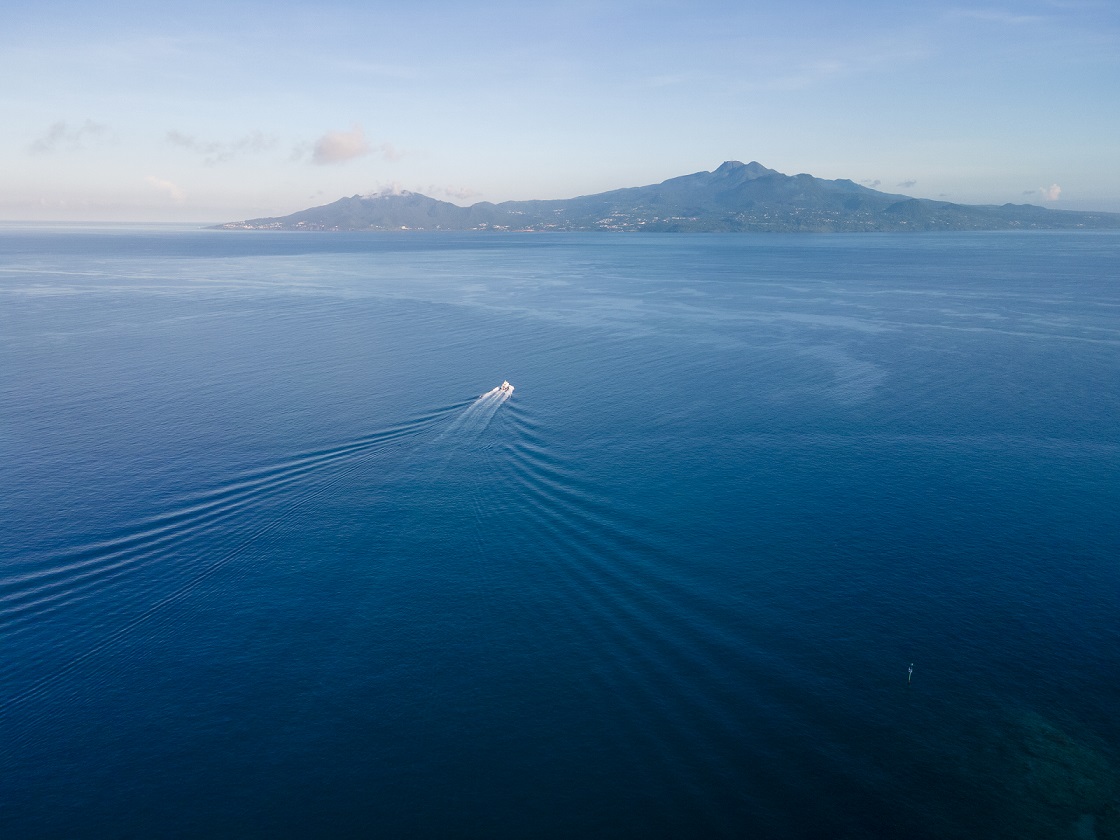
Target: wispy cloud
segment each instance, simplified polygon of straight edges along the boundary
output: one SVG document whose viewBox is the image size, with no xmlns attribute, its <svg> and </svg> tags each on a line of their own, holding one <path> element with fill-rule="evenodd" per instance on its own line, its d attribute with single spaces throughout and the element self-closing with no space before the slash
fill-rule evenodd
<svg viewBox="0 0 1120 840">
<path fill-rule="evenodd" d="M 873 189 L 879 187 L 881 184 L 881 179 L 866 179 L 860 182 L 868 187 Z"/>
<path fill-rule="evenodd" d="M 645 79 L 645 83 L 648 87 L 655 88 L 665 88 L 678 86 L 691 80 L 691 76 L 686 73 L 666 73 L 651 76 Z"/>
<path fill-rule="evenodd" d="M 28 147 L 28 151 L 33 154 L 48 154 L 63 150 L 74 150 L 82 148 L 85 140 L 101 137 L 108 131 L 107 126 L 87 119 L 80 125 L 71 127 L 66 121 L 59 121 L 54 123 L 39 137 L 34 140 Z"/>
<path fill-rule="evenodd" d="M 376 151 L 387 161 L 395 161 L 399 160 L 405 156 L 406 152 L 398 149 L 389 143 L 382 143 L 376 147 Z"/>
<path fill-rule="evenodd" d="M 164 194 L 175 203 L 183 203 L 185 196 L 183 192 L 177 185 L 170 181 L 153 176 L 147 176 L 145 180 L 152 187 Z"/>
<path fill-rule="evenodd" d="M 997 9 L 954 9 L 947 14 L 952 18 L 978 20 L 978 21 L 1008 25 L 1018 25 L 1039 23 L 1046 20 L 1045 16 L 1038 15 L 1016 14 L 1008 11 Z"/>
<path fill-rule="evenodd" d="M 917 180 L 910 179 L 897 183 L 896 187 L 902 187 L 900 188 L 908 189 L 913 188 L 917 184 Z"/>
<path fill-rule="evenodd" d="M 789 60 L 793 47 L 764 45 L 753 40 L 742 42 L 743 57 L 740 69 L 727 83 L 735 92 L 789 92 L 806 90 L 856 76 L 868 74 L 897 73 L 899 68 L 927 60 L 933 54 L 930 47 L 910 43 L 900 38 L 898 43 L 887 46 L 871 41 L 846 42 L 841 46 L 822 44 L 813 52 L 817 57 L 804 61 Z M 712 77 L 705 81 L 709 84 L 721 84 L 720 78 Z"/>
<path fill-rule="evenodd" d="M 308 153 L 312 150 L 312 143 L 304 141 L 296 144 L 292 149 L 292 151 L 289 157 L 289 161 L 294 162 L 300 161 L 307 157 Z"/>
<path fill-rule="evenodd" d="M 171 130 L 166 133 L 165 139 L 169 144 L 195 152 L 203 156 L 204 164 L 211 165 L 228 161 L 244 154 L 257 154 L 273 148 L 277 142 L 276 138 L 266 135 L 259 131 L 254 131 L 247 135 L 231 142 L 211 141 L 203 140 L 176 130 Z"/>
<path fill-rule="evenodd" d="M 441 186 L 431 185 L 428 189 L 428 194 L 433 197 L 439 195 L 445 196 L 452 199 L 463 201 L 480 196 L 482 193 L 476 190 L 463 186 Z"/>
<path fill-rule="evenodd" d="M 742 89 L 756 91 L 793 91 L 806 89 L 824 81 L 853 70 L 853 65 L 842 59 L 824 59 L 800 65 L 790 72 L 779 72 L 772 75 L 762 74 L 741 84 Z"/>
<path fill-rule="evenodd" d="M 312 147 L 312 159 L 314 163 L 322 165 L 341 163 L 370 154 L 372 149 L 361 126 L 356 124 L 348 131 L 330 131 L 315 141 Z"/>
<path fill-rule="evenodd" d="M 411 80 L 417 78 L 419 74 L 414 68 L 402 65 L 397 65 L 363 61 L 359 60 L 337 60 L 332 63 L 338 70 L 348 74 L 359 74 L 397 80 Z"/>
</svg>

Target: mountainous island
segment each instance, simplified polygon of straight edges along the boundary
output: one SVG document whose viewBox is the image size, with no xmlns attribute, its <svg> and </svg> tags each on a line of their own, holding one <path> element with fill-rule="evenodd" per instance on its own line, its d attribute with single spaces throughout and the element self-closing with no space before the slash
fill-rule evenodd
<svg viewBox="0 0 1120 840">
<path fill-rule="evenodd" d="M 332 203 L 280 217 L 253 219 L 214 226 L 228 230 L 364 231 L 434 230 L 461 231 L 809 232 L 1120 229 L 1120 213 L 1053 210 L 1031 205 L 965 205 L 880 192 L 845 179 L 825 180 L 806 174 L 788 176 L 754 162 L 727 161 L 716 169 L 673 178 L 654 185 L 622 189 L 568 199 L 476 203 L 467 208 L 411 192 L 342 198 Z"/>
</svg>

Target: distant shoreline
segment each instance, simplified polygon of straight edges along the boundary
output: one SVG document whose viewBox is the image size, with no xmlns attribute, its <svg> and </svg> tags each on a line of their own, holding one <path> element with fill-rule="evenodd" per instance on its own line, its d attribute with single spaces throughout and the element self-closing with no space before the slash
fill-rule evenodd
<svg viewBox="0 0 1120 840">
<path fill-rule="evenodd" d="M 213 225 L 220 230 L 279 230 L 317 232 L 365 231 L 370 232 L 411 231 L 497 232 L 824 233 L 1120 229 L 1120 213 L 1050 209 L 1031 204 L 967 205 L 880 192 L 847 179 L 825 180 L 806 174 L 786 175 L 753 162 L 726 161 L 713 171 L 698 172 L 650 185 L 567 199 L 475 203 L 465 207 L 407 191 L 352 196 L 285 216 L 256 218 Z"/>
</svg>

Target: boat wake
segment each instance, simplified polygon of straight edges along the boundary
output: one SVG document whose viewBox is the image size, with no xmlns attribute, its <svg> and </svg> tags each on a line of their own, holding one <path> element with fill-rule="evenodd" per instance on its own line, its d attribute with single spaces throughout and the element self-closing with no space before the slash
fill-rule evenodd
<svg viewBox="0 0 1120 840">
<path fill-rule="evenodd" d="M 285 459 L 236 473 L 215 485 L 184 494 L 150 516 L 78 542 L 64 549 L 30 552 L 0 573 L 0 634 L 23 637 L 28 645 L 40 643 L 92 603 L 113 603 L 114 615 L 92 620 L 67 638 L 66 650 L 30 667 L 27 661 L 0 662 L 0 719 L 12 709 L 48 692 L 84 664 L 138 637 L 156 635 L 199 591 L 223 576 L 224 585 L 263 563 L 291 531 L 302 510 L 333 493 L 378 460 L 384 481 L 391 481 L 392 464 L 416 464 L 419 451 L 441 440 L 450 457 L 473 449 L 503 403 L 510 399 L 514 387 L 505 382 L 472 401 L 447 406 L 332 446 L 295 453 Z M 59 649 L 57 634 L 51 646 Z"/>
<path fill-rule="evenodd" d="M 512 396 L 515 387 L 505 380 L 502 384 L 482 394 L 453 421 L 439 438 L 441 439 L 454 435 L 471 439 L 481 434 L 489 425 L 500 406 Z"/>
<path fill-rule="evenodd" d="M 202 587 L 231 566 L 264 562 L 308 505 L 332 493 L 372 461 L 422 445 L 428 432 L 461 418 L 462 404 L 447 406 L 329 447 L 295 453 L 287 459 L 233 474 L 215 486 L 186 493 L 148 517 L 82 541 L 63 550 L 28 551 L 24 557 L 0 570 L 0 634 L 9 638 L 48 635 L 92 603 L 113 603 L 113 615 L 91 620 L 62 646 L 55 639 L 51 647 L 68 651 L 49 658 L 52 664 L 13 660 L 0 663 L 0 720 L 12 708 L 43 694 L 84 663 L 138 635 L 155 634 L 172 607 L 183 604 Z"/>
</svg>

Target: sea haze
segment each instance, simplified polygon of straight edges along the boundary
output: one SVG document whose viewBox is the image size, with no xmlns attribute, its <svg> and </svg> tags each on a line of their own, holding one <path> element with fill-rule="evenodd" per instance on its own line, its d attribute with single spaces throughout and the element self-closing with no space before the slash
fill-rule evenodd
<svg viewBox="0 0 1120 840">
<path fill-rule="evenodd" d="M 781 235 L 333 234 L 0 228 L 0 835 L 7 837 L 409 837 L 1120 838 L 1120 725 L 1116 719 L 1120 640 L 1120 233 Z M 507 378 L 517 390 L 481 397 Z"/>
</svg>

